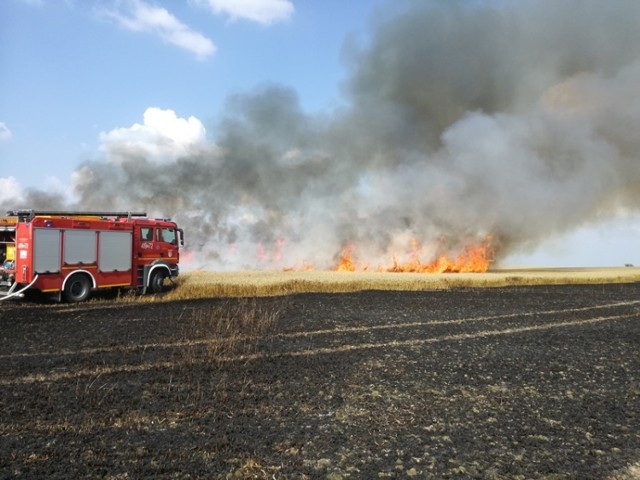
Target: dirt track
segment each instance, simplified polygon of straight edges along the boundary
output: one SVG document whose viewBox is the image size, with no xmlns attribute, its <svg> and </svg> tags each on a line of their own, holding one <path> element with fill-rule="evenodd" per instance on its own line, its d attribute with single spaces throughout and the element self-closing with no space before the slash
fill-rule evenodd
<svg viewBox="0 0 640 480">
<path fill-rule="evenodd" d="M 0 477 L 35 478 L 105 477 L 110 478 L 248 478 L 595 478 L 633 478 L 640 456 L 640 284 L 524 287 L 416 292 L 367 292 L 343 294 L 304 294 L 284 298 L 135 304 L 104 303 L 75 306 L 26 303 L 0 304 Z M 233 321 L 247 331 L 231 328 Z M 224 316 L 229 321 L 211 325 Z"/>
</svg>

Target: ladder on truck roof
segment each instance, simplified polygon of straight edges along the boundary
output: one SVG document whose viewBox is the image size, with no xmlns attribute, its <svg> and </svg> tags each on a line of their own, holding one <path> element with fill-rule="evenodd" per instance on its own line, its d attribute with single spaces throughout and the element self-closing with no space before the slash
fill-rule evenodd
<svg viewBox="0 0 640 480">
<path fill-rule="evenodd" d="M 73 211 L 51 210 L 18 209 L 20 210 L 11 210 L 7 212 L 7 215 L 13 217 L 18 217 L 19 220 L 30 220 L 37 216 L 76 217 L 85 216 L 104 217 L 130 218 L 133 217 L 146 217 L 146 212 L 120 212 L 98 211 Z"/>
</svg>

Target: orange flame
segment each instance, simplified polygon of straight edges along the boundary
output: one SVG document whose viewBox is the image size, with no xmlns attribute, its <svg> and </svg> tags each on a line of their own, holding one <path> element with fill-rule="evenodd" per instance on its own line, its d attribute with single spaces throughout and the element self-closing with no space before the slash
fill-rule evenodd
<svg viewBox="0 0 640 480">
<path fill-rule="evenodd" d="M 378 267 L 375 271 L 400 272 L 427 273 L 465 273 L 469 272 L 478 273 L 486 272 L 493 260 L 495 249 L 491 243 L 492 237 L 488 236 L 479 244 L 468 246 L 460 253 L 456 255 L 440 255 L 432 261 L 425 263 L 421 260 L 422 247 L 416 239 L 412 240 L 412 250 L 405 262 L 400 261 L 396 254 L 393 258 L 393 265 L 389 267 Z M 357 270 L 368 271 L 369 265 L 359 267 L 353 257 L 354 247 L 346 247 L 342 252 L 339 263 L 335 267 L 336 271 L 352 272 Z"/>
<path fill-rule="evenodd" d="M 352 246 L 348 246 L 343 249 L 340 259 L 338 263 L 334 268 L 335 271 L 347 272 L 364 271 L 364 272 L 369 271 L 369 263 L 357 263 L 354 259 L 354 253 L 356 249 Z"/>
<path fill-rule="evenodd" d="M 466 247 L 464 252 L 460 253 L 454 259 L 450 258 L 445 255 L 441 255 L 435 260 L 429 263 L 422 263 L 418 256 L 406 263 L 400 265 L 394 257 L 394 265 L 386 270 L 390 272 L 442 273 L 446 273 L 450 272 L 461 273 L 470 272 L 479 273 L 487 271 L 492 261 L 492 255 L 488 245 L 483 244 L 481 245 Z"/>
<path fill-rule="evenodd" d="M 356 271 L 356 267 L 354 262 L 352 256 L 353 247 L 344 247 L 343 251 L 338 264 L 335 269 L 336 271 L 347 272 L 352 272 Z"/>
</svg>

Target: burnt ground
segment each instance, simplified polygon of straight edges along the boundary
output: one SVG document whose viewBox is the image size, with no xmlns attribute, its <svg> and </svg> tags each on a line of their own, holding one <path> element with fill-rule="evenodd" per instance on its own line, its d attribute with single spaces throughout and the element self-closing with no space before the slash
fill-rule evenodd
<svg viewBox="0 0 640 480">
<path fill-rule="evenodd" d="M 101 302 L 75 306 L 28 302 L 0 303 L 0 478 L 316 478 L 336 480 L 350 478 L 637 478 L 640 453 L 640 284 L 524 287 L 413 292 L 372 291 L 343 294 L 307 294 L 269 299 L 139 303 Z"/>
</svg>

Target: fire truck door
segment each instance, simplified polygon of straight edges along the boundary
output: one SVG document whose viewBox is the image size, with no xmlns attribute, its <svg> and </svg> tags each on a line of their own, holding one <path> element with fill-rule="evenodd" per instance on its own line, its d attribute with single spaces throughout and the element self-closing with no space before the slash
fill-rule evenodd
<svg viewBox="0 0 640 480">
<path fill-rule="evenodd" d="M 166 258 L 175 258 L 177 255 L 177 249 L 178 239 L 176 229 L 168 227 L 157 228 L 157 247 L 159 247 L 159 253 L 161 257 Z"/>
</svg>

